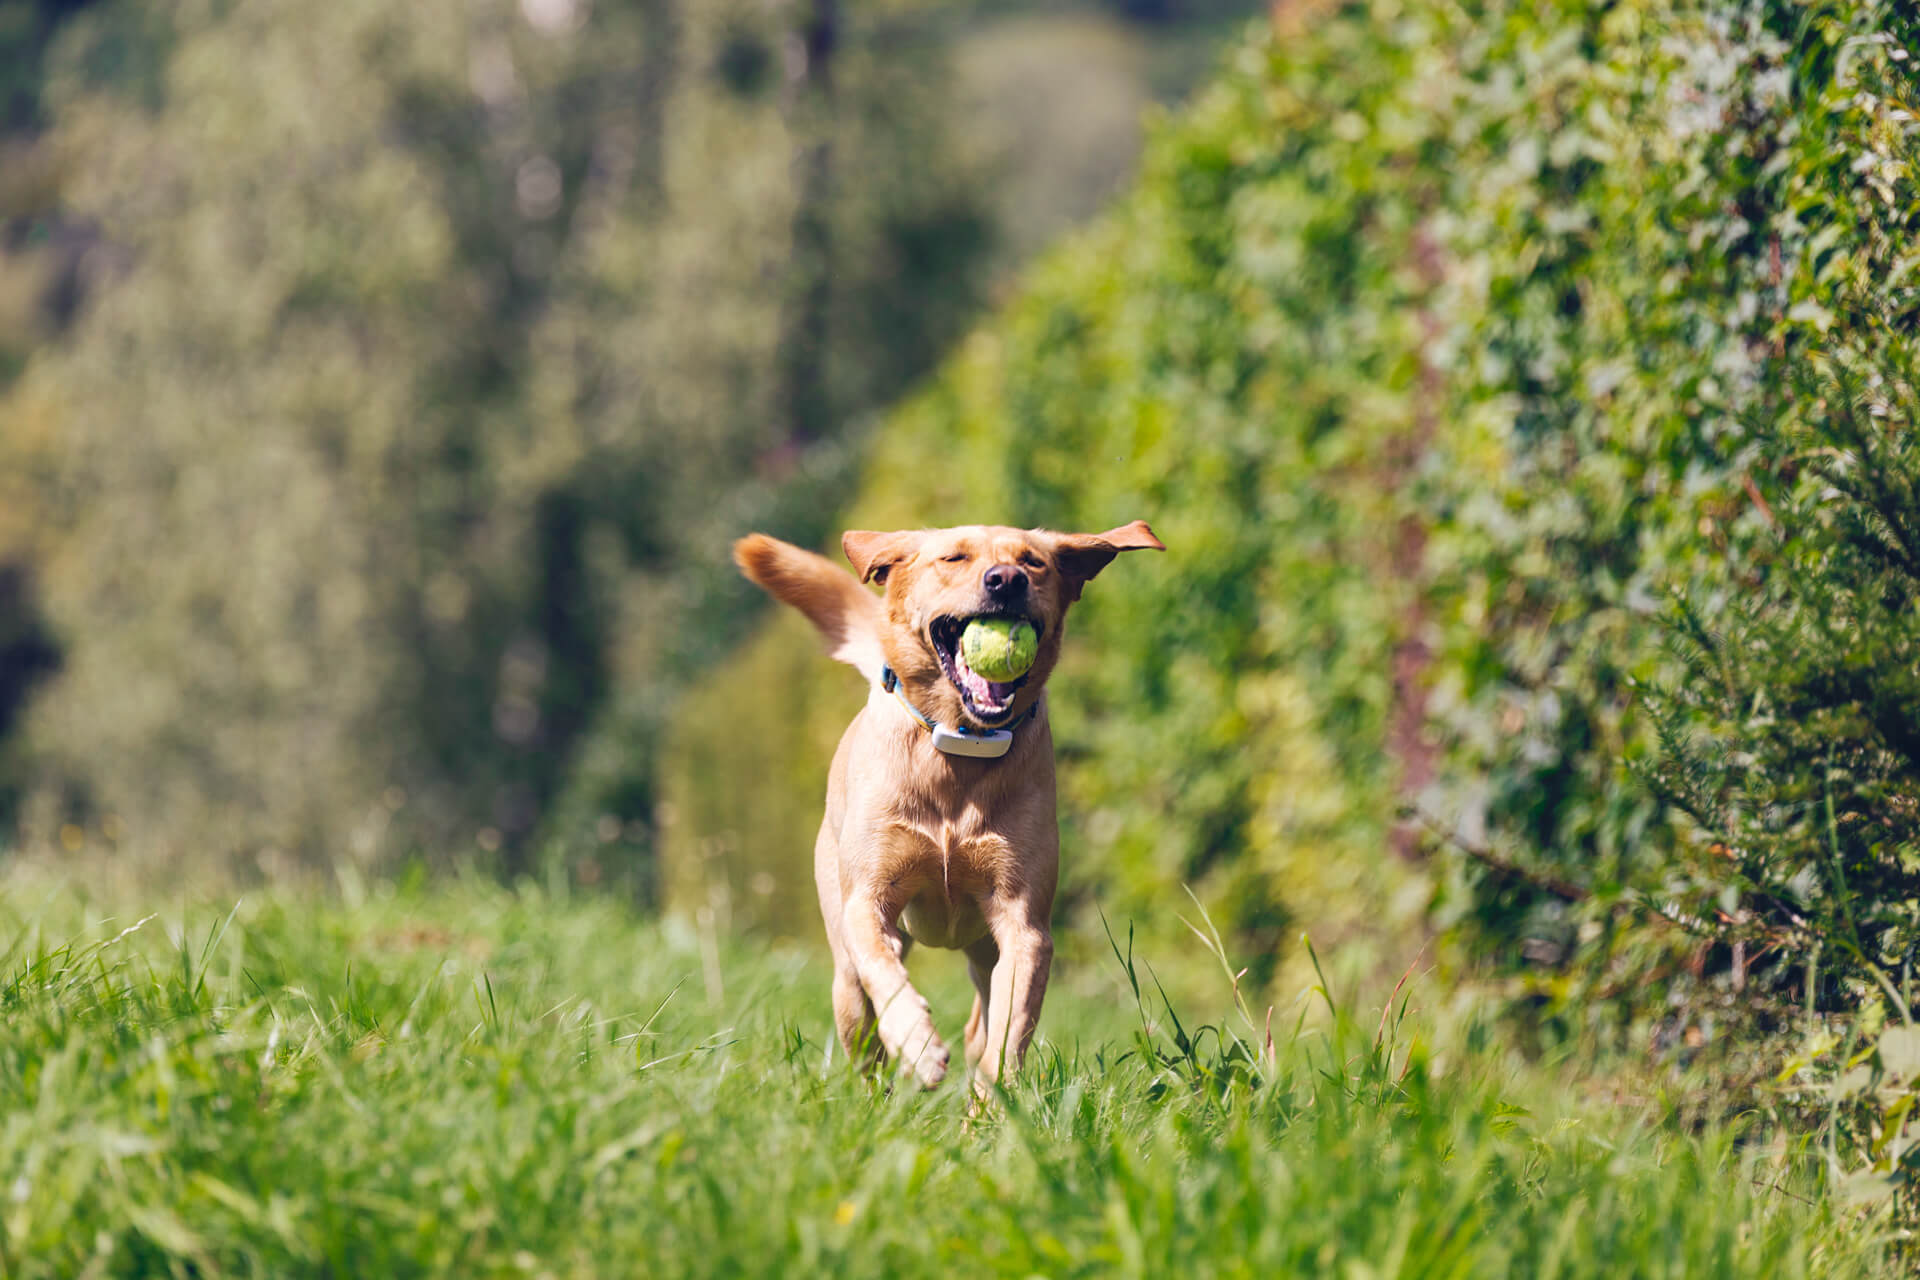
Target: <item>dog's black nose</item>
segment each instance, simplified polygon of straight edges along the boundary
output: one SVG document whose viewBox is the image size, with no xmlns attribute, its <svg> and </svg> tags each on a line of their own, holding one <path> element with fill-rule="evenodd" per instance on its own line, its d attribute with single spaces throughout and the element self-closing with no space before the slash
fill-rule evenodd
<svg viewBox="0 0 1920 1280">
<path fill-rule="evenodd" d="M 996 601 L 1011 601 L 1019 599 L 1025 595 L 1028 585 L 1028 578 L 1024 571 L 1013 565 L 996 564 L 990 567 L 983 573 L 983 585 L 988 595 Z"/>
</svg>

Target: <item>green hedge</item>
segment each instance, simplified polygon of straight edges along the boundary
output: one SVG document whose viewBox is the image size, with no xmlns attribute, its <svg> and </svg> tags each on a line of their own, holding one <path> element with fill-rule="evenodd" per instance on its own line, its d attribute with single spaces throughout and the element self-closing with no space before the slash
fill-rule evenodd
<svg viewBox="0 0 1920 1280">
<path fill-rule="evenodd" d="M 1294 933 L 1377 938 L 1404 961 L 1418 914 L 1498 960 L 1575 1024 L 1615 1026 L 1623 992 L 1670 1037 L 1705 1026 L 1726 979 L 1725 939 L 1690 926 L 1731 886 L 1643 776 L 1663 758 L 1639 688 L 1683 677 L 1668 645 L 1673 591 L 1709 610 L 1742 592 L 1769 539 L 1780 478 L 1763 424 L 1790 396 L 1795 351 L 1844 339 L 1871 314 L 1836 302 L 1843 279 L 1904 291 L 1911 126 L 1858 84 L 1865 65 L 1910 88 L 1895 11 L 1876 5 L 1696 3 L 1375 3 L 1343 5 L 1300 32 L 1250 34 L 1208 93 L 1158 131 L 1141 184 L 1098 228 L 1061 250 L 887 427 L 841 524 L 866 527 L 980 520 L 1094 529 L 1144 515 L 1171 548 L 1165 561 L 1122 565 L 1090 590 L 1056 685 L 1070 915 L 1097 930 L 1092 908 L 1171 932 L 1187 884 L 1231 927 L 1238 958 L 1272 974 Z M 680 726 L 683 754 L 668 861 L 712 884 L 745 883 L 736 866 L 802 885 L 811 823 L 744 833 L 730 811 L 760 804 L 807 814 L 818 767 L 759 768 L 753 797 L 718 798 L 716 762 L 775 723 L 825 724 L 790 738 L 809 753 L 859 696 L 784 622 L 712 679 Z M 799 929 L 807 898 L 763 894 L 752 914 Z M 802 713 L 791 690 L 838 680 L 848 699 Z"/>
</svg>

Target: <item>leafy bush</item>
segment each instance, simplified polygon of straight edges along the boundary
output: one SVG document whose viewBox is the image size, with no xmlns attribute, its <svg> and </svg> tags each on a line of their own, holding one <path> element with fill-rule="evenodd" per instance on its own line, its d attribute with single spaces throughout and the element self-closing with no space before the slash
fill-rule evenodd
<svg viewBox="0 0 1920 1280">
<path fill-rule="evenodd" d="M 1668 756 L 1641 690 L 1689 684 L 1666 618 L 1672 592 L 1714 618 L 1738 600 L 1784 628 L 1796 606 L 1755 602 L 1755 587 L 1852 596 L 1825 549 L 1792 559 L 1775 528 L 1820 494 L 1805 432 L 1846 432 L 1845 399 L 1803 389 L 1809 356 L 1846 364 L 1885 402 L 1900 379 L 1893 335 L 1911 324 L 1910 27 L 1898 6 L 1711 2 L 1605 7 L 1515 0 L 1470 6 L 1383 2 L 1343 6 L 1305 31 L 1251 37 L 1206 96 L 1158 134 L 1140 188 L 1101 226 L 1031 276 L 1026 292 L 881 433 L 848 526 L 988 519 L 1088 528 L 1146 515 L 1172 551 L 1090 590 L 1052 696 L 1063 756 L 1069 915 L 1085 924 L 1093 907 L 1169 932 L 1168 896 L 1193 883 L 1260 977 L 1275 970 L 1288 920 L 1309 916 L 1332 939 L 1396 927 L 1412 904 L 1476 953 L 1506 964 L 1554 1027 L 1610 1035 L 1637 1026 L 1658 1046 L 1708 1043 L 1749 1010 L 1757 963 L 1792 991 L 1797 954 L 1720 928 L 1767 876 L 1713 848 L 1657 779 Z M 712 683 L 680 739 L 709 763 L 760 717 L 792 722 L 786 688 L 820 676 L 802 636 L 782 629 Z M 1875 671 L 1886 725 L 1906 708 L 1905 587 L 1881 581 L 1888 634 L 1848 633 L 1853 677 Z M 1911 857 L 1892 827 L 1885 850 L 1844 865 L 1880 903 L 1858 916 L 1892 965 Z M 1747 684 L 1699 711 L 1732 733 L 1754 686 L 1791 675 L 1733 641 Z M 1884 755 L 1860 773 L 1856 805 L 1903 830 Z M 803 864 L 804 829 L 784 847 L 740 845 L 736 861 L 772 876 Z M 1843 751 L 1866 703 L 1790 733 Z M 673 850 L 727 848 L 725 819 L 677 835 Z M 694 814 L 710 781 L 683 770 L 669 789 Z M 1807 844 L 1779 880 L 1831 862 Z M 1882 428 L 1874 456 L 1909 447 Z"/>
<path fill-rule="evenodd" d="M 1793 100 L 1769 122 L 1781 148 L 1760 185 L 1761 230 L 1783 260 L 1783 305 L 1767 332 L 1765 377 L 1747 401 L 1741 433 L 1765 527 L 1722 552 L 1714 574 L 1682 587 L 1673 607 L 1674 678 L 1652 697 L 1662 749 L 1639 771 L 1653 790 L 1688 819 L 1667 880 L 1671 913 L 1708 946 L 1696 1006 L 1716 1002 L 1767 1026 L 1805 1026 L 1804 1051 L 1781 1078 L 1832 1123 L 1832 1156 L 1860 1197 L 1894 1197 L 1912 1214 L 1917 1161 L 1909 1119 L 1918 1075 L 1911 986 L 1920 932 L 1920 470 L 1917 317 L 1914 162 L 1920 158 L 1920 122 L 1914 118 L 1916 28 L 1897 11 L 1814 9 L 1803 14 L 1782 54 L 1795 71 Z"/>
</svg>

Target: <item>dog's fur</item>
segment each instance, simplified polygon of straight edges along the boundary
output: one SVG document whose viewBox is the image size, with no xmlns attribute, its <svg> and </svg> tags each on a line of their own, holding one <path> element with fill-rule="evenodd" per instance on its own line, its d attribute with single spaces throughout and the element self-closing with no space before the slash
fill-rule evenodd
<svg viewBox="0 0 1920 1280">
<path fill-rule="evenodd" d="M 844 534 L 843 549 L 860 578 L 791 544 L 755 533 L 735 543 L 735 560 L 751 580 L 810 618 L 833 656 L 858 668 L 871 685 L 868 702 L 847 729 L 832 760 L 825 815 L 816 844 L 815 875 L 835 969 L 833 1004 L 838 1034 L 850 1057 L 883 1053 L 932 1088 L 946 1075 L 949 1054 L 933 1027 L 927 1002 L 910 984 L 903 960 L 912 941 L 965 951 L 976 994 L 964 1042 L 976 1087 L 983 1090 L 1022 1062 L 1038 1018 L 1051 964 L 1050 916 L 1057 878 L 1058 844 L 1052 747 L 1043 687 L 1058 658 L 1067 610 L 1085 585 L 1122 550 L 1165 549 L 1143 520 L 1100 534 L 1067 534 L 993 526 Z M 1019 682 L 987 686 L 952 657 L 960 621 L 978 615 L 1024 616 L 1040 632 L 1036 662 Z M 896 673 L 904 698 L 942 724 L 987 728 L 1013 725 L 1013 745 L 997 759 L 970 759 L 937 752 L 927 731 L 880 685 L 883 664 Z M 864 582 L 884 583 L 883 598 L 863 588 Z"/>
</svg>

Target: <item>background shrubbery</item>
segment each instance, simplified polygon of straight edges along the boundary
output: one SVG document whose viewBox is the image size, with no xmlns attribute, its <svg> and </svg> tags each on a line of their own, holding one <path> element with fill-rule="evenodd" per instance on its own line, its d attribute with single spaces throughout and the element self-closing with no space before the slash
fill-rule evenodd
<svg viewBox="0 0 1920 1280">
<path fill-rule="evenodd" d="M 1232 49 L 1211 86 L 1153 133 L 1137 186 L 1024 277 L 991 321 L 959 338 L 1024 249 L 1097 200 L 1127 157 L 1059 186 L 1044 155 L 1109 153 L 1070 128 L 1056 153 L 992 85 L 1007 60 L 954 34 L 973 7 L 901 4 L 850 14 L 807 63 L 837 6 L 284 4 L 40 9 L 7 39 L 35 68 L 9 77 L 8 264 L 36 300 L 0 350 L 0 557 L 34 572 L 0 579 L 1 714 L 34 671 L 39 690 L 0 752 L 0 797 L 28 845 L 111 846 L 159 865 L 386 865 L 478 848 L 503 872 L 628 882 L 715 930 L 813 931 L 806 858 L 830 745 L 862 693 L 791 617 L 760 625 L 723 551 L 748 526 L 822 543 L 833 529 L 981 520 L 1095 529 L 1146 516 L 1172 554 L 1118 567 L 1087 595 L 1053 697 L 1065 781 L 1066 923 L 1102 945 L 1098 914 L 1171 935 L 1190 885 L 1257 984 L 1285 969 L 1303 927 L 1403 964 L 1436 932 L 1444 965 L 1502 983 L 1536 1035 L 1717 1055 L 1747 1084 L 1778 1071 L 1777 1032 L 1808 1036 L 1785 1083 L 1848 1117 L 1884 1193 L 1903 1161 L 1916 865 L 1920 460 L 1914 453 L 1916 27 L 1901 5 L 1810 0 L 1407 0 L 1283 5 Z M 1192 60 L 1133 45 L 1087 120 L 1117 118 Z"/>
<path fill-rule="evenodd" d="M 1817 1008 L 1842 1008 L 1875 989 L 1866 961 L 1900 981 L 1914 908 L 1908 763 L 1895 728 L 1910 722 L 1908 339 L 1913 303 L 1911 33 L 1892 10 L 1848 5 L 1436 5 L 1351 5 L 1235 54 L 1219 83 L 1154 139 L 1142 184 L 1119 209 L 1032 275 L 1020 299 L 888 424 L 841 524 L 865 526 L 987 518 L 1092 529 L 1147 515 L 1173 551 L 1165 565 L 1126 566 L 1088 595 L 1055 700 L 1068 790 L 1069 910 L 1178 924 L 1163 905 L 1194 884 L 1257 973 L 1271 972 L 1301 924 L 1336 934 L 1421 918 L 1509 971 L 1550 1034 L 1640 1032 L 1632 1043 L 1696 1047 L 1801 1009 L 1814 956 Z M 687 704 L 670 861 L 685 901 L 778 917 L 782 891 L 742 904 L 743 885 L 786 883 L 819 752 L 858 694 L 823 698 L 804 631 L 780 620 Z M 792 781 L 776 822 L 738 813 L 719 781 L 734 742 L 755 743 L 754 777 Z M 768 725 L 809 724 L 783 753 Z M 1833 792 L 1844 848 L 1820 815 Z M 1688 643 L 1691 618 L 1719 639 Z"/>
<path fill-rule="evenodd" d="M 658 738 L 679 688 L 735 639 L 753 595 L 725 558 L 731 536 L 760 523 L 810 541 L 823 535 L 870 417 L 932 365 L 1021 256 L 1105 199 L 1138 153 L 1138 111 L 1201 73 L 1203 48 L 1252 4 L 1179 3 L 1137 23 L 1113 8 L 1010 4 L 765 5 L 754 0 L 542 0 L 152 5 L 45 1 L 0 13 L 0 566 L 23 570 L 0 597 L 0 647 L 50 635 L 62 667 L 18 716 L 1 701 L 0 836 L 179 868 L 297 869 L 476 859 L 516 874 L 565 849 L 574 870 L 651 892 Z M 963 129 L 960 103 L 1017 103 Z M 1010 38 L 1029 53 L 1015 66 L 991 55 Z M 31 671 L 8 651 L 8 689 Z"/>
</svg>

